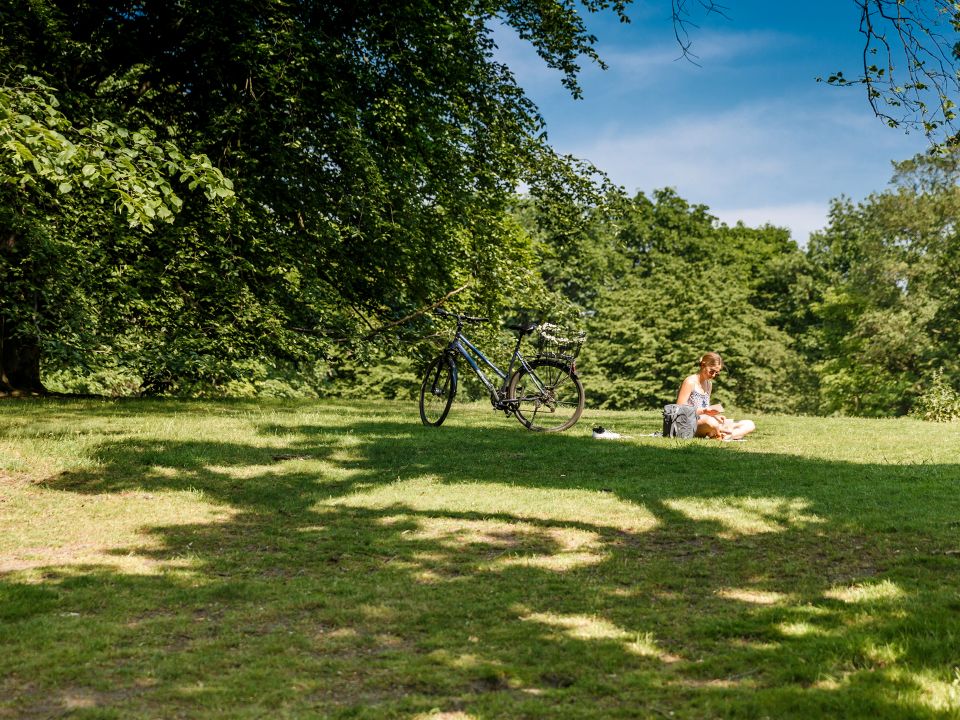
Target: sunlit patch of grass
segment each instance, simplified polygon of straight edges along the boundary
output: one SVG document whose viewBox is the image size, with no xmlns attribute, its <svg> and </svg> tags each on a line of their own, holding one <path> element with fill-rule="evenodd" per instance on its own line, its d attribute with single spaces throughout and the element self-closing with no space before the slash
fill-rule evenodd
<svg viewBox="0 0 960 720">
<path fill-rule="evenodd" d="M 776 627 L 782 635 L 789 638 L 801 638 L 813 636 L 823 636 L 829 634 L 828 631 L 809 622 L 803 621 L 782 622 Z"/>
<path fill-rule="evenodd" d="M 849 685 L 849 678 L 852 673 L 845 673 L 836 677 L 834 676 L 822 677 L 813 683 L 812 687 L 817 690 L 834 691 L 838 691 Z"/>
<path fill-rule="evenodd" d="M 860 652 L 867 661 L 873 666 L 882 667 L 891 665 L 895 663 L 905 655 L 905 650 L 900 644 L 892 642 L 879 642 L 872 639 L 866 639 L 860 648 Z"/>
<path fill-rule="evenodd" d="M 419 583 L 425 585 L 429 585 L 447 582 L 456 581 L 458 578 L 446 578 L 438 572 L 420 567 L 415 569 L 411 568 L 412 577 Z"/>
<path fill-rule="evenodd" d="M 649 633 L 637 633 L 634 638 L 625 643 L 624 647 L 627 652 L 637 656 L 654 658 L 665 663 L 674 663 L 682 661 L 679 656 L 663 651 L 655 642 L 653 634 Z"/>
<path fill-rule="evenodd" d="M 511 567 L 533 567 L 560 572 L 601 562 L 607 555 L 601 552 L 603 544 L 599 533 L 572 527 L 545 527 L 528 523 L 494 520 L 474 520 L 438 517 L 391 516 L 380 521 L 389 524 L 404 522 L 416 524 L 417 530 L 403 530 L 402 537 L 409 541 L 432 541 L 455 552 L 462 553 L 473 546 L 483 546 L 500 551 L 495 559 L 479 563 L 479 569 L 496 571 Z M 436 576 L 426 575 L 433 581 Z"/>
<path fill-rule="evenodd" d="M 563 615 L 551 613 L 529 613 L 521 616 L 522 620 L 535 622 L 561 629 L 568 636 L 575 639 L 590 640 L 621 640 L 629 637 L 629 633 L 606 620 L 601 618 L 578 615 Z"/>
<path fill-rule="evenodd" d="M 799 498 L 755 497 L 742 498 L 729 497 L 725 498 L 680 498 L 665 501 L 665 505 L 695 521 L 717 523 L 722 527 L 717 534 L 720 538 L 731 539 L 739 536 L 769 533 L 782 533 L 789 529 L 803 527 L 809 524 L 823 522 L 822 518 L 807 512 L 810 505 L 809 501 Z"/>
<path fill-rule="evenodd" d="M 222 476 L 236 480 L 244 480 L 268 477 L 273 476 L 281 476 L 286 474 L 286 470 L 275 465 L 267 465 L 249 464 L 251 465 L 233 466 L 209 465 L 203 469 L 209 473 Z"/>
<path fill-rule="evenodd" d="M 848 604 L 861 603 L 886 602 L 904 599 L 906 594 L 897 584 L 889 580 L 882 580 L 874 583 L 863 583 L 846 586 L 835 586 L 825 591 L 824 596 L 828 598 L 841 601 Z"/>
<path fill-rule="evenodd" d="M 500 558 L 489 565 L 490 569 L 495 570 L 512 567 L 519 567 L 536 568 L 556 572 L 565 572 L 601 563 L 607 556 L 602 554 L 587 552 L 562 552 L 552 555 L 542 555 Z"/>
<path fill-rule="evenodd" d="M 307 526 L 296 527 L 296 532 L 304 534 L 320 533 L 329 531 L 329 527 L 324 525 L 307 525 Z"/>
<path fill-rule="evenodd" d="M 677 656 L 667 653 L 657 646 L 652 633 L 632 633 L 601 617 L 580 615 L 566 615 L 554 613 L 530 612 L 523 608 L 519 609 L 521 621 L 538 623 L 556 629 L 569 638 L 590 641 L 619 641 L 626 651 L 634 655 L 653 658 L 670 663 L 680 661 Z"/>
<path fill-rule="evenodd" d="M 606 493 L 572 489 L 531 488 L 497 483 L 446 483 L 436 477 L 423 477 L 410 480 L 401 480 L 386 486 L 325 501 L 324 505 L 379 509 L 403 508 L 426 513 L 459 513 L 489 515 L 503 515 L 526 520 L 538 520 L 557 523 L 583 523 L 593 527 L 614 529 L 626 532 L 649 532 L 659 524 L 652 513 L 642 505 L 619 499 Z"/>
<path fill-rule="evenodd" d="M 145 475 L 160 478 L 179 478 L 183 471 L 179 468 L 155 465 L 147 468 L 144 473 Z"/>
<path fill-rule="evenodd" d="M 951 713 L 950 717 L 960 716 L 960 667 L 953 667 L 951 678 L 945 679 L 930 671 L 921 671 L 907 674 L 906 676 L 916 689 L 916 697 L 920 704 L 934 711 L 944 713 Z M 903 676 L 903 672 L 896 675 Z"/>
<path fill-rule="evenodd" d="M 100 702 L 96 694 L 89 691 L 77 690 L 70 690 L 60 694 L 59 699 L 59 703 L 64 710 L 69 711 L 91 708 L 96 707 Z"/>
<path fill-rule="evenodd" d="M 24 572 L 43 567 L 99 566 L 128 574 L 153 574 L 174 569 L 189 569 L 193 563 L 188 554 L 160 560 L 154 555 L 163 545 L 151 528 L 161 525 L 227 523 L 235 514 L 233 510 L 207 501 L 199 491 L 174 491 L 150 492 L 135 490 L 89 496 L 85 502 L 64 507 L 62 492 L 33 487 L 21 482 L 5 492 L 0 507 L 0 572 Z"/>
<path fill-rule="evenodd" d="M 756 686 L 756 683 L 751 677 L 745 678 L 710 678 L 706 679 L 692 678 L 671 679 L 668 684 L 671 686 L 701 691 L 706 690 L 718 690 L 736 688 L 750 688 Z"/>
<path fill-rule="evenodd" d="M 730 600 L 756 605 L 774 605 L 783 604 L 790 600 L 791 596 L 785 593 L 747 588 L 721 588 L 715 592 L 720 597 Z"/>
</svg>

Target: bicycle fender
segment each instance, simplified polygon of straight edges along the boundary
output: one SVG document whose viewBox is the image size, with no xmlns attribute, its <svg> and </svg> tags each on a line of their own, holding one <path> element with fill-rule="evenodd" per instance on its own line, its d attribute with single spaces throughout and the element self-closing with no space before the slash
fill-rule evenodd
<svg viewBox="0 0 960 720">
<path fill-rule="evenodd" d="M 451 362 L 453 370 L 452 375 L 453 384 L 455 391 L 455 393 L 458 388 L 458 364 L 456 360 L 456 355 L 452 353 L 447 353 L 446 355 L 447 359 Z"/>
</svg>

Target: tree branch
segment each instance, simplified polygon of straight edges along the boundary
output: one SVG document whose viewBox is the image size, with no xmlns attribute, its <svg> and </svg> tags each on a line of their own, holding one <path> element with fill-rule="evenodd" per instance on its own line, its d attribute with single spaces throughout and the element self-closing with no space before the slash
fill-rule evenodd
<svg viewBox="0 0 960 720">
<path fill-rule="evenodd" d="M 692 43 L 690 36 L 690 28 L 698 28 L 699 26 L 690 20 L 691 13 L 688 7 L 689 0 L 671 0 L 671 17 L 676 41 L 681 50 L 681 57 L 698 66 L 697 55 L 691 51 Z M 728 8 L 712 0 L 696 0 L 697 4 L 704 10 L 706 15 L 716 14 L 729 19 L 725 12 Z"/>
<path fill-rule="evenodd" d="M 393 327 L 399 326 L 425 314 L 441 306 L 451 298 L 469 287 L 473 283 L 469 282 L 451 291 L 440 299 L 404 317 L 375 328 L 364 318 L 363 319 L 373 331 L 361 337 L 360 341 L 368 341 Z M 316 335 L 320 334 L 313 328 L 291 327 L 293 331 Z M 356 339 L 348 337 L 331 339 L 331 343 L 345 344 Z"/>
<path fill-rule="evenodd" d="M 386 324 L 360 339 L 367 341 L 372 339 L 383 332 L 391 328 L 405 323 L 415 318 L 423 315 L 439 307 L 452 297 L 457 294 L 468 288 L 472 284 L 469 282 L 460 287 L 447 293 L 443 298 L 408 315 L 398 320 Z M 339 339 L 333 342 L 345 342 L 350 339 Z"/>
</svg>

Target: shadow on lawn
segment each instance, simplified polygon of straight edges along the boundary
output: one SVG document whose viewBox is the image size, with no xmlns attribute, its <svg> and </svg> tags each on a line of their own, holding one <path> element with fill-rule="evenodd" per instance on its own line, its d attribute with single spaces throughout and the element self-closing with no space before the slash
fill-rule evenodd
<svg viewBox="0 0 960 720">
<path fill-rule="evenodd" d="M 832 463 L 695 443 L 602 444 L 583 437 L 530 435 L 517 451 L 517 429 L 424 428 L 407 423 L 371 422 L 345 415 L 340 427 L 263 426 L 262 434 L 297 437 L 282 448 L 202 441 L 173 443 L 132 438 L 100 447 L 97 472 L 61 474 L 45 487 L 80 494 L 189 489 L 235 512 L 222 522 L 151 527 L 154 546 L 113 550 L 144 555 L 171 570 L 153 575 L 127 575 L 102 567 L 50 567 L 38 585 L 0 577 L 5 652 L 34 658 L 13 664 L 0 688 L 17 701 L 1 709 L 24 716 L 174 716 L 407 717 L 436 710 L 472 717 L 956 717 L 960 703 L 955 639 L 960 635 L 960 601 L 953 584 L 959 560 L 940 544 L 958 513 L 955 483 L 960 467 Z M 904 504 L 917 491 L 944 496 L 931 513 L 917 519 Z M 62 658 L 53 671 L 40 659 Z"/>
</svg>

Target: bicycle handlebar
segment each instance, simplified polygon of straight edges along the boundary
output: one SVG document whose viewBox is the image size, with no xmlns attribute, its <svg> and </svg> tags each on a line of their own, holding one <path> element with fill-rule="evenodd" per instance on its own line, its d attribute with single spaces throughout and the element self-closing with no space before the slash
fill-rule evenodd
<svg viewBox="0 0 960 720">
<path fill-rule="evenodd" d="M 437 307 L 433 312 L 436 315 L 440 317 L 447 317 L 454 318 L 460 322 L 472 323 L 473 324 L 478 324 L 490 322 L 490 318 L 473 317 L 451 312 Z"/>
</svg>

